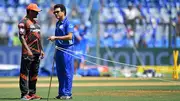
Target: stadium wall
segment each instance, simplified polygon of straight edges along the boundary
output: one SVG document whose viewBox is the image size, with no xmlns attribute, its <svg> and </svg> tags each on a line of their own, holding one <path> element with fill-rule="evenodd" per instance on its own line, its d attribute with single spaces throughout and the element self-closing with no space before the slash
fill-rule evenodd
<svg viewBox="0 0 180 101">
<path fill-rule="evenodd" d="M 133 49 L 129 48 L 111 48 L 111 53 L 107 52 L 104 48 L 100 48 L 100 54 L 101 58 L 106 59 L 111 59 L 109 60 L 125 63 L 135 65 L 142 65 L 139 61 L 138 55 L 139 53 L 140 58 L 144 63 L 144 65 L 172 65 L 173 63 L 173 49 L 163 48 L 148 48 L 138 49 L 138 53 L 138 54 L 135 53 Z M 20 64 L 21 52 L 21 48 L 19 47 L 14 47 L 0 46 L 0 64 Z M 96 53 L 94 48 L 90 48 L 90 52 L 87 54 L 94 56 L 95 56 L 95 52 Z M 101 64 L 104 65 L 108 65 L 110 66 L 115 64 L 111 63 L 110 63 L 106 61 L 101 61 Z M 97 59 L 90 58 L 86 58 L 91 61 L 95 61 Z M 51 54 L 51 53 L 53 54 L 54 51 L 53 51 L 49 53 Z M 114 60 L 113 60 L 109 57 L 113 57 Z M 51 57 L 50 57 L 46 59 L 52 59 Z M 180 49 L 178 49 L 176 50 L 180 51 Z M 179 64 L 179 59 L 178 62 Z M 45 47 L 44 49 L 46 49 Z M 47 61 L 49 60 L 45 60 Z"/>
</svg>

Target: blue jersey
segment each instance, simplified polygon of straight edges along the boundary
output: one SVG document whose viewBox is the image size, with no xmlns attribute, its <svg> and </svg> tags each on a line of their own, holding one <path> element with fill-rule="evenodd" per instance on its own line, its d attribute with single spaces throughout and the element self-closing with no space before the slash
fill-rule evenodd
<svg viewBox="0 0 180 101">
<path fill-rule="evenodd" d="M 69 22 L 67 18 L 66 17 L 63 21 L 59 21 L 56 23 L 55 36 L 64 36 L 69 34 L 67 33 L 71 33 L 69 32 L 73 33 L 74 29 L 73 25 Z M 72 45 L 73 45 L 74 42 L 72 41 L 74 41 L 72 37 L 72 40 L 56 40 L 55 43 L 57 46 L 62 47 L 68 47 Z"/>
<path fill-rule="evenodd" d="M 68 54 L 65 52 L 61 50 L 57 50 L 59 51 L 56 51 L 56 55 L 55 57 L 56 63 L 56 67 L 57 75 L 59 83 L 59 92 L 58 96 L 71 96 L 72 94 L 72 84 L 74 71 L 73 56 L 69 55 L 73 53 L 69 52 L 68 53 L 70 54 Z M 63 21 L 58 21 L 56 24 L 55 36 L 65 36 L 69 34 L 69 33 L 73 33 L 73 29 L 74 30 L 72 23 L 71 25 L 66 17 Z M 55 42 L 56 46 L 68 49 L 69 50 L 73 50 L 73 37 L 72 40 L 55 40 Z"/>
</svg>

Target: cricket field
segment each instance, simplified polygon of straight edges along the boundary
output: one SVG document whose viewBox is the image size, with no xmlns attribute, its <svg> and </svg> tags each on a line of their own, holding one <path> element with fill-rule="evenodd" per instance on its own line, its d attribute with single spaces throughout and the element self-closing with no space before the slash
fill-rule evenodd
<svg viewBox="0 0 180 101">
<path fill-rule="evenodd" d="M 131 78 L 99 77 L 76 77 L 74 78 L 73 87 L 73 99 L 69 101 L 179 101 L 180 99 L 180 81 L 178 80 L 174 81 L 170 78 Z M 18 82 L 19 77 L 1 77 L 0 80 L 0 101 L 20 101 L 20 92 Z M 50 77 L 40 77 L 38 78 L 37 89 L 37 94 L 43 97 L 44 98 L 40 101 L 47 101 L 48 90 L 49 86 Z M 58 81 L 56 77 L 53 77 L 49 101 L 57 101 L 57 100 L 53 98 L 57 95 L 58 89 Z"/>
</svg>

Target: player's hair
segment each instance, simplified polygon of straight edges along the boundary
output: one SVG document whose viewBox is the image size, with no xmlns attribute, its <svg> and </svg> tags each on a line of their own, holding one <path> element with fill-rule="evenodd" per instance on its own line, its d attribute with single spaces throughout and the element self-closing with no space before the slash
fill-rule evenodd
<svg viewBox="0 0 180 101">
<path fill-rule="evenodd" d="M 27 14 L 29 14 L 30 10 L 26 10 Z"/>
<path fill-rule="evenodd" d="M 60 8 L 62 12 L 64 12 L 65 17 L 66 15 L 66 9 L 64 5 L 62 4 L 56 4 L 54 7 L 54 11 L 56 8 Z"/>
</svg>

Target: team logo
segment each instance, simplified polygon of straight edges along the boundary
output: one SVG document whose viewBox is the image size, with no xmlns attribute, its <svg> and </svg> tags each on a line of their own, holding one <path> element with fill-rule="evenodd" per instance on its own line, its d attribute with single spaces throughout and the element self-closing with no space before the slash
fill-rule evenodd
<svg viewBox="0 0 180 101">
<path fill-rule="evenodd" d="M 60 25 L 59 28 L 62 29 L 63 29 L 63 25 Z"/>
<path fill-rule="evenodd" d="M 30 26 L 30 29 L 34 29 L 35 27 L 32 23 Z"/>
<path fill-rule="evenodd" d="M 20 34 L 25 34 L 25 29 L 24 28 L 20 28 L 19 31 Z"/>
<path fill-rule="evenodd" d="M 40 32 L 40 29 L 35 27 L 36 26 L 32 24 L 31 26 L 30 24 L 30 31 L 33 32 Z"/>
<path fill-rule="evenodd" d="M 70 23 L 69 28 L 73 28 L 73 24 L 72 26 Z"/>
<path fill-rule="evenodd" d="M 24 34 L 25 30 L 24 28 L 20 28 L 19 30 L 22 34 L 23 32 Z"/>
</svg>

